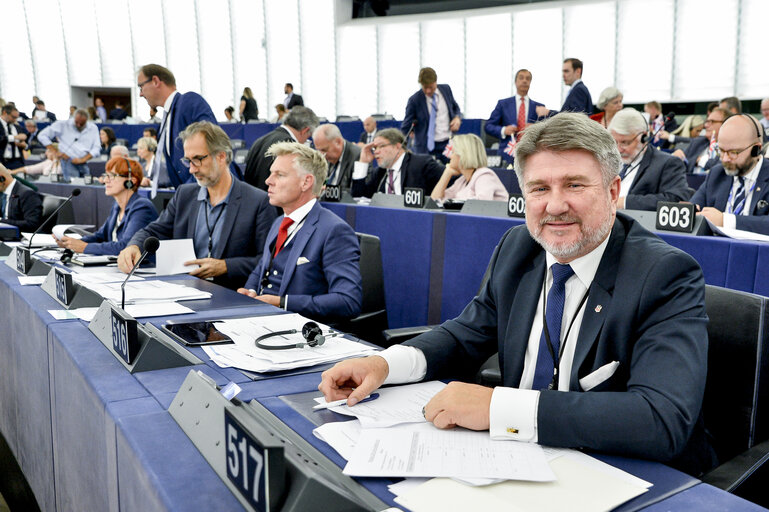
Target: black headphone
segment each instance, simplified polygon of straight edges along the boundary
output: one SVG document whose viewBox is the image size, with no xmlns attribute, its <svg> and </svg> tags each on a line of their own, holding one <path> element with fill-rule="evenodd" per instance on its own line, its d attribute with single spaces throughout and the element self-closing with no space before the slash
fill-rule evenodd
<svg viewBox="0 0 769 512">
<path fill-rule="evenodd" d="M 641 144 L 645 144 L 649 139 L 649 124 L 645 116 L 638 111 L 634 109 L 633 110 L 633 111 L 637 112 L 640 117 L 643 121 L 646 128 L 642 133 L 641 131 L 641 138 L 640 140 Z"/>
<path fill-rule="evenodd" d="M 62 253 L 62 254 L 60 258 L 60 262 L 66 265 L 70 264 L 72 259 L 74 256 L 74 252 L 70 249 L 65 249 Z"/>
<path fill-rule="evenodd" d="M 131 168 L 129 160 L 127 158 L 123 157 L 123 158 L 127 165 L 128 171 L 128 178 L 124 183 L 124 188 L 130 190 L 134 188 L 134 184 L 131 178 Z"/>
<path fill-rule="evenodd" d="M 311 348 L 323 345 L 327 338 L 343 335 L 339 332 L 323 335 L 321 328 L 314 322 L 307 322 L 303 327 L 301 331 L 302 335 L 306 341 L 306 343 L 275 345 L 271 345 L 263 344 L 262 341 L 271 337 L 293 334 L 300 332 L 295 329 L 272 332 L 258 337 L 255 341 L 256 346 L 266 350 L 283 350 L 297 348 L 301 348 L 307 346 Z"/>
<path fill-rule="evenodd" d="M 6 177 L 2 175 L 0 175 L 0 183 L 4 183 L 6 181 Z"/>
<path fill-rule="evenodd" d="M 756 129 L 756 135 L 759 141 L 763 141 L 763 136 L 759 127 L 759 123 L 752 115 L 744 113 L 737 114 L 749 118 Z M 762 147 L 761 142 L 754 144 L 751 148 L 750 156 L 754 158 L 760 156 Z"/>
</svg>

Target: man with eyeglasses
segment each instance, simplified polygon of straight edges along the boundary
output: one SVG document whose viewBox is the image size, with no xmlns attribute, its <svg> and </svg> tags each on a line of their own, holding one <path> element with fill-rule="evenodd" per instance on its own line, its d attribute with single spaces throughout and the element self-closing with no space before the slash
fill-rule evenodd
<svg viewBox="0 0 769 512">
<path fill-rule="evenodd" d="M 359 159 L 354 165 L 352 191 L 353 197 L 370 197 L 377 192 L 392 194 L 403 194 L 404 188 L 420 188 L 425 191 L 425 195 L 429 194 L 438 182 L 445 167 L 429 155 L 412 153 L 405 148 L 405 137 L 399 129 L 389 128 L 377 132 L 373 142 L 364 146 Z M 373 168 L 371 163 L 375 158 L 379 167 Z"/>
<path fill-rule="evenodd" d="M 360 158 L 361 147 L 345 140 L 337 126 L 333 124 L 323 124 L 313 131 L 313 145 L 325 158 L 329 165 L 328 174 L 326 184 L 340 187 L 345 190 L 350 189 L 354 162 Z"/>
<path fill-rule="evenodd" d="M 750 115 L 741 114 L 730 117 L 723 125 L 718 136 L 718 147 L 721 163 L 712 168 L 706 179 L 690 201 L 698 207 L 699 213 L 715 225 L 721 227 L 755 232 L 769 235 L 769 162 L 761 156 L 762 132 L 760 123 Z"/>
<path fill-rule="evenodd" d="M 203 121 L 190 124 L 179 136 L 183 144 L 184 156 L 180 162 L 198 183 L 181 184 L 166 208 L 157 220 L 135 234 L 118 257 L 118 267 L 125 272 L 129 272 L 140 256 L 145 239 L 151 235 L 161 239 L 192 239 L 197 259 L 183 263 L 194 268 L 190 274 L 233 289 L 242 287 L 251 271 L 259 260 L 269 228 L 276 217 L 276 211 L 270 204 L 266 193 L 234 178 L 228 168 L 233 154 L 228 136 L 217 124 Z"/>
<path fill-rule="evenodd" d="M 679 149 L 673 152 L 672 155 L 681 159 L 686 165 L 687 173 L 692 173 L 701 174 L 709 172 L 710 169 L 719 163 L 717 146 L 719 131 L 722 125 L 732 114 L 728 111 L 719 107 L 715 107 L 708 115 L 705 124 L 705 135 L 694 138 L 685 151 Z"/>
<path fill-rule="evenodd" d="M 137 75 L 137 84 L 140 96 L 144 97 L 151 108 L 163 107 L 164 113 L 158 136 L 158 149 L 152 172 L 152 196 L 154 197 L 158 188 L 176 187 L 194 180 L 187 168 L 180 161 L 183 154 L 182 142 L 178 138 L 179 133 L 192 123 L 200 121 L 216 122 L 213 112 L 204 98 L 195 92 L 178 93 L 174 74 L 165 67 L 155 64 L 148 64 L 141 67 Z"/>
</svg>

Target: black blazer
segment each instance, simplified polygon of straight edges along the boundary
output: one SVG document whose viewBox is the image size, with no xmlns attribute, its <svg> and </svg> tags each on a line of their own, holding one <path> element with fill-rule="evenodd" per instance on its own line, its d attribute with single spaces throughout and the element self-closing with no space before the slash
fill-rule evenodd
<svg viewBox="0 0 769 512">
<path fill-rule="evenodd" d="M 430 194 L 442 175 L 444 166 L 429 155 L 406 152 L 400 170 L 402 188 L 422 188 L 426 196 Z M 385 181 L 386 169 L 380 167 L 375 169 L 369 166 L 367 178 L 358 180 L 352 180 L 352 196 L 357 197 L 370 197 L 377 192 L 385 192 L 386 188 Z"/>
<path fill-rule="evenodd" d="M 233 289 L 241 288 L 259 260 L 271 225 L 277 215 L 275 208 L 270 205 L 267 194 L 234 178 L 234 183 L 225 215 L 223 220 L 221 239 L 227 241 L 213 252 L 212 257 L 226 260 L 227 274 L 214 278 L 215 283 Z M 197 197 L 200 186 L 196 184 L 184 184 L 177 188 L 176 193 L 158 219 L 137 232 L 127 244 L 142 247 L 145 239 L 150 236 L 154 236 L 162 240 L 190 238 L 194 239 L 199 208 Z"/>
<path fill-rule="evenodd" d="M 293 93 L 286 107 L 289 110 L 295 106 L 304 106 L 304 102 L 302 96 L 298 94 L 294 93 Z"/>
<path fill-rule="evenodd" d="M 8 217 L 2 219 L 2 222 L 8 224 L 16 226 L 23 232 L 33 232 L 42 224 L 42 200 L 39 194 L 16 180 L 12 193 L 9 199 L 8 210 Z"/>
<path fill-rule="evenodd" d="M 360 147 L 348 141 L 345 141 L 345 145 L 341 157 L 341 167 L 338 172 L 341 173 L 337 184 L 344 189 L 350 189 L 352 184 L 352 175 L 354 166 L 354 162 L 360 158 L 361 151 Z M 329 166 L 329 176 L 331 171 L 331 166 Z"/>
<path fill-rule="evenodd" d="M 24 160 L 23 151 L 21 148 L 17 148 L 17 158 L 7 162 L 4 156 L 8 143 L 8 133 L 0 126 L 0 162 L 7 166 L 10 170 L 24 166 Z M 17 134 L 24 134 L 28 135 L 28 132 L 22 124 L 16 123 L 12 123 L 16 130 Z M 30 141 L 27 140 L 28 147 L 30 147 Z M 36 133 L 39 133 L 39 129 Z"/>
<path fill-rule="evenodd" d="M 692 139 L 689 145 L 684 152 L 685 154 L 686 161 L 685 161 L 687 173 L 692 173 L 696 165 L 698 159 L 702 152 L 708 149 L 710 142 L 708 138 L 703 136 L 699 136 Z M 708 170 L 720 163 L 720 158 L 716 155 L 715 157 L 707 161 L 704 170 Z"/>
<path fill-rule="evenodd" d="M 690 196 L 686 179 L 686 171 L 683 162 L 679 159 L 649 146 L 641 160 L 636 176 L 625 200 L 625 208 L 637 210 L 656 210 L 657 201 L 664 201 L 675 202 L 688 200 Z"/>
<path fill-rule="evenodd" d="M 267 151 L 274 143 L 286 141 L 290 142 L 294 140 L 286 127 L 280 126 L 256 140 L 248 152 L 245 163 L 246 167 L 244 177 L 245 182 L 253 186 L 263 190 L 268 190 L 265 182 L 270 173 L 270 168 L 275 158 L 266 156 Z"/>
</svg>

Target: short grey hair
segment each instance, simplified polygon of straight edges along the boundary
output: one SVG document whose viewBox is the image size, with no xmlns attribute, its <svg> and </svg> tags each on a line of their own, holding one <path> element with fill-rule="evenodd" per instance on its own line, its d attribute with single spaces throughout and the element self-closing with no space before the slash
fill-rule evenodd
<svg viewBox="0 0 769 512">
<path fill-rule="evenodd" d="M 604 110 L 607 104 L 616 98 L 623 95 L 617 88 L 613 87 L 607 87 L 602 91 L 596 104 L 596 107 L 601 110 Z"/>
<path fill-rule="evenodd" d="M 141 137 L 137 142 L 137 146 L 142 145 L 149 151 L 156 154 L 157 146 L 157 142 L 154 138 L 150 137 Z"/>
<path fill-rule="evenodd" d="M 216 124 L 206 121 L 199 121 L 188 125 L 186 129 L 179 134 L 179 138 L 183 143 L 189 138 L 196 134 L 202 134 L 206 141 L 208 151 L 213 155 L 223 152 L 226 156 L 226 162 L 228 166 L 233 160 L 233 152 L 230 140 L 226 132 Z"/>
<path fill-rule="evenodd" d="M 314 140 L 318 134 L 321 134 L 327 141 L 331 142 L 338 139 L 342 138 L 341 132 L 337 126 L 333 124 L 327 123 L 319 126 L 314 130 L 312 136 Z"/>
<path fill-rule="evenodd" d="M 633 108 L 627 107 L 616 113 L 608 127 L 609 132 L 613 131 L 621 135 L 636 135 L 640 133 L 644 133 L 648 131 L 648 124 L 644 116 Z"/>
<path fill-rule="evenodd" d="M 459 164 L 462 169 L 475 169 L 487 166 L 488 160 L 482 140 L 476 134 L 461 134 L 453 136 L 450 142 L 454 151 L 459 157 Z"/>
<path fill-rule="evenodd" d="M 294 142 L 279 142 L 271 145 L 267 152 L 267 156 L 271 156 L 276 158 L 280 156 L 291 155 L 295 156 L 294 163 L 295 170 L 301 175 L 312 174 L 315 179 L 312 191 L 314 196 L 319 197 L 322 191 L 326 181 L 328 168 L 328 164 L 325 158 L 320 152 L 300 143 Z"/>
<path fill-rule="evenodd" d="M 115 154 L 122 157 L 127 157 L 129 156 L 129 152 L 128 148 L 124 145 L 114 144 L 110 150 L 110 155 Z"/>
<path fill-rule="evenodd" d="M 286 116 L 283 121 L 284 124 L 300 131 L 309 127 L 312 131 L 321 124 L 315 113 L 309 108 L 301 106 L 297 106 L 292 108 Z"/>
<path fill-rule="evenodd" d="M 77 109 L 76 109 L 73 115 L 78 116 L 85 117 L 86 119 L 90 119 L 90 117 L 86 109 L 79 108 Z"/>
<path fill-rule="evenodd" d="M 564 112 L 554 116 L 547 120 L 527 126 L 515 149 L 514 166 L 521 190 L 525 192 L 524 183 L 525 166 L 529 157 L 542 151 L 561 152 L 573 150 L 581 150 L 590 153 L 597 161 L 601 169 L 603 185 L 607 188 L 618 174 L 622 164 L 620 155 L 615 141 L 606 129 L 582 113 L 574 113 Z"/>
<path fill-rule="evenodd" d="M 376 137 L 381 137 L 387 140 L 391 144 L 401 144 L 401 146 L 405 148 L 405 137 L 403 133 L 399 129 L 395 128 L 388 128 L 376 132 Z"/>
</svg>

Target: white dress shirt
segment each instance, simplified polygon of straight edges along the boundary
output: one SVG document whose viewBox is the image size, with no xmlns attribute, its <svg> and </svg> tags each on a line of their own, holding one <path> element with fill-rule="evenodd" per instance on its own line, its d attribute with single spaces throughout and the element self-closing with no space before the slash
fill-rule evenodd
<svg viewBox="0 0 769 512">
<path fill-rule="evenodd" d="M 441 93 L 439 88 L 436 87 L 434 94 L 437 104 L 435 128 L 435 136 L 434 140 L 437 142 L 448 140 L 451 135 L 449 124 L 450 124 L 449 111 L 446 100 Z M 426 96 L 426 100 L 428 111 L 428 117 L 432 109 L 432 97 Z"/>
<path fill-rule="evenodd" d="M 753 209 L 752 200 L 757 178 L 763 162 L 763 157 L 759 157 L 758 161 L 748 174 L 744 175 L 744 186 L 746 191 L 745 206 L 739 214 L 745 216 L 750 215 Z M 723 217 L 723 227 L 729 229 L 736 229 L 736 215 L 732 213 L 728 213 L 724 212 Z M 739 181 L 736 175 L 733 179 L 733 183 L 730 195 L 728 201 L 731 201 L 735 197 L 739 185 Z M 730 206 L 727 203 L 727 208 Z"/>
<path fill-rule="evenodd" d="M 389 169 L 393 169 L 394 194 L 402 194 L 401 174 L 400 170 L 405 155 L 404 151 Z M 365 179 L 367 175 L 370 164 L 358 161 L 355 161 L 353 167 L 353 180 Z M 387 193 L 388 187 L 387 169 L 385 169 L 384 182 L 384 192 Z M 377 193 L 379 190 L 377 187 Z"/>
</svg>

